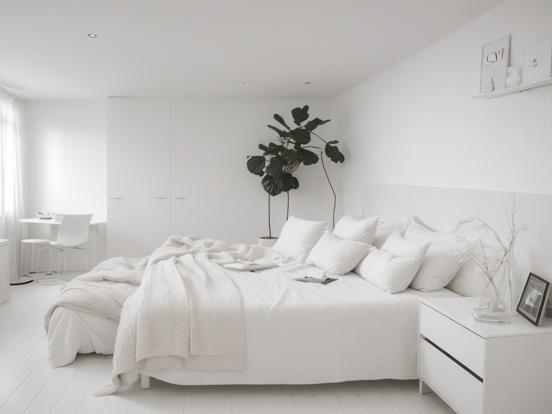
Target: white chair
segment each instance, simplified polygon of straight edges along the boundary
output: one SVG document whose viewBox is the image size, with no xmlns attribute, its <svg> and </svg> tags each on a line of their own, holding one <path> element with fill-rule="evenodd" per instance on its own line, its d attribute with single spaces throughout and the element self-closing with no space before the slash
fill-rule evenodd
<svg viewBox="0 0 552 414">
<path fill-rule="evenodd" d="M 63 272 L 65 269 L 65 250 L 75 250 L 82 251 L 84 255 L 85 270 L 88 271 L 88 260 L 86 246 L 89 236 L 89 231 L 92 214 L 85 214 L 81 215 L 64 215 L 58 229 L 57 241 L 50 241 L 49 246 L 58 252 L 58 263 L 57 270 L 58 274 Z"/>
</svg>

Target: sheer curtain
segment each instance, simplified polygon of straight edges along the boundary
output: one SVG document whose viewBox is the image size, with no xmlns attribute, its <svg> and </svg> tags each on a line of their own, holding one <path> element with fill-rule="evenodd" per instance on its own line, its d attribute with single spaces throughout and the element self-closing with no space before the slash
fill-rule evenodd
<svg viewBox="0 0 552 414">
<path fill-rule="evenodd" d="M 0 139 L 2 155 L 1 162 L 2 211 L 4 218 L 4 233 L 10 244 L 10 280 L 15 283 L 19 279 L 18 270 L 21 231 L 21 225 L 19 221 L 23 216 L 24 211 L 23 204 L 21 151 L 21 131 L 22 103 L 5 91 L 0 88 Z"/>
</svg>

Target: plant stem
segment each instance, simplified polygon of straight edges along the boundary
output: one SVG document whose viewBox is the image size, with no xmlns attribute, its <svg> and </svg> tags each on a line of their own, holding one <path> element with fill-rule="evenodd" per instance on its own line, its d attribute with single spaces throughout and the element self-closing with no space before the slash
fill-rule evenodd
<svg viewBox="0 0 552 414">
<path fill-rule="evenodd" d="M 328 183 L 330 187 L 331 191 L 333 195 L 333 200 L 332 219 L 332 231 L 335 226 L 335 222 L 336 200 L 336 194 L 331 181 L 324 162 L 324 155 L 322 151 L 320 153 L 320 158 L 323 169 L 324 172 Z"/>
<path fill-rule="evenodd" d="M 269 239 L 272 238 L 271 225 L 271 205 L 270 194 L 268 194 L 268 221 L 269 235 Z"/>
<path fill-rule="evenodd" d="M 289 218 L 289 212 L 290 198 L 289 191 L 286 192 L 287 197 L 287 201 L 286 218 L 286 222 Z"/>
</svg>

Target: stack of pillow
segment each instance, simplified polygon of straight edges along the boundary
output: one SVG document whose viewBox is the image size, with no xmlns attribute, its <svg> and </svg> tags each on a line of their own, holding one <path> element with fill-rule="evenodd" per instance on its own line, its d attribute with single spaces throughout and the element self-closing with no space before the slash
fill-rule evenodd
<svg viewBox="0 0 552 414">
<path fill-rule="evenodd" d="M 331 275 L 342 275 L 353 271 L 379 288 L 391 293 L 401 292 L 409 287 L 423 291 L 439 290 L 447 286 L 459 271 L 462 264 L 456 259 L 456 253 L 462 249 L 461 242 L 453 235 L 432 230 L 418 219 L 406 217 L 394 223 L 381 222 L 378 217 L 358 218 L 348 215 L 340 219 L 332 232 L 326 231 L 326 222 L 304 220 L 291 216 L 283 228 L 274 250 L 286 257 L 318 266 Z"/>
</svg>

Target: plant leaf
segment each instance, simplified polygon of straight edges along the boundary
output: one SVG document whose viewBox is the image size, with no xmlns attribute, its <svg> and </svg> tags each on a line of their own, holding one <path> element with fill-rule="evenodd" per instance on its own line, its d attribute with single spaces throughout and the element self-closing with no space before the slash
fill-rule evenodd
<svg viewBox="0 0 552 414">
<path fill-rule="evenodd" d="M 264 189 L 269 195 L 274 196 L 279 195 L 282 191 L 281 186 L 278 180 L 271 176 L 267 174 L 263 177 L 262 181 L 262 185 Z"/>
<path fill-rule="evenodd" d="M 267 125 L 269 128 L 276 132 L 279 136 L 283 138 L 288 136 L 288 134 L 287 132 L 280 129 L 272 125 Z"/>
<path fill-rule="evenodd" d="M 276 155 L 280 153 L 284 150 L 286 149 L 286 147 L 282 145 L 271 142 L 272 143 L 269 143 L 268 147 L 265 151 L 264 155 Z"/>
<path fill-rule="evenodd" d="M 273 116 L 276 121 L 278 122 L 287 129 L 289 130 L 291 129 L 287 124 L 283 118 L 283 117 L 278 114 L 274 114 Z"/>
<path fill-rule="evenodd" d="M 306 105 L 301 108 L 302 107 L 297 107 L 292 109 L 292 116 L 296 125 L 301 126 L 302 122 L 306 121 L 309 117 L 308 110 L 309 112 L 309 107 L 310 106 Z"/>
<path fill-rule="evenodd" d="M 299 188 L 299 183 L 298 179 L 291 174 L 286 172 L 281 176 L 279 180 L 282 191 L 287 192 L 291 190 Z"/>
<path fill-rule="evenodd" d="M 264 174 L 265 160 L 264 156 L 252 156 L 248 158 L 247 163 L 247 167 L 249 171 L 253 174 L 261 176 L 265 175 Z"/>
<path fill-rule="evenodd" d="M 344 155 L 341 152 L 338 147 L 329 143 L 325 145 L 325 154 L 335 163 L 343 163 L 345 159 Z"/>
<path fill-rule="evenodd" d="M 280 177 L 283 173 L 283 168 L 286 164 L 285 160 L 278 156 L 273 156 L 270 160 L 267 166 L 266 167 L 266 174 L 267 174 L 275 178 L 276 178 Z"/>
<path fill-rule="evenodd" d="M 293 162 L 297 160 L 299 157 L 299 155 L 297 151 L 293 149 L 285 149 L 281 154 L 284 159 L 288 164 Z"/>
<path fill-rule="evenodd" d="M 318 155 L 312 151 L 303 148 L 298 151 L 299 158 L 303 163 L 305 165 L 312 165 L 317 163 L 319 159 Z"/>
<path fill-rule="evenodd" d="M 332 140 L 326 143 L 329 144 L 333 144 L 331 145 L 336 144 L 340 142 L 337 140 Z"/>
<path fill-rule="evenodd" d="M 304 145 L 308 144 L 311 140 L 310 131 L 307 130 L 303 128 L 296 128 L 294 129 L 289 131 L 289 137 L 296 143 L 298 143 Z"/>
<path fill-rule="evenodd" d="M 258 148 L 261 150 L 265 152 L 269 150 L 269 149 L 266 145 L 262 144 L 260 144 L 259 143 Z"/>
<path fill-rule="evenodd" d="M 329 120 L 323 120 L 317 117 L 311 120 L 304 125 L 304 129 L 305 128 L 310 131 L 312 131 L 316 129 L 316 128 L 329 122 L 331 121 Z"/>
</svg>

